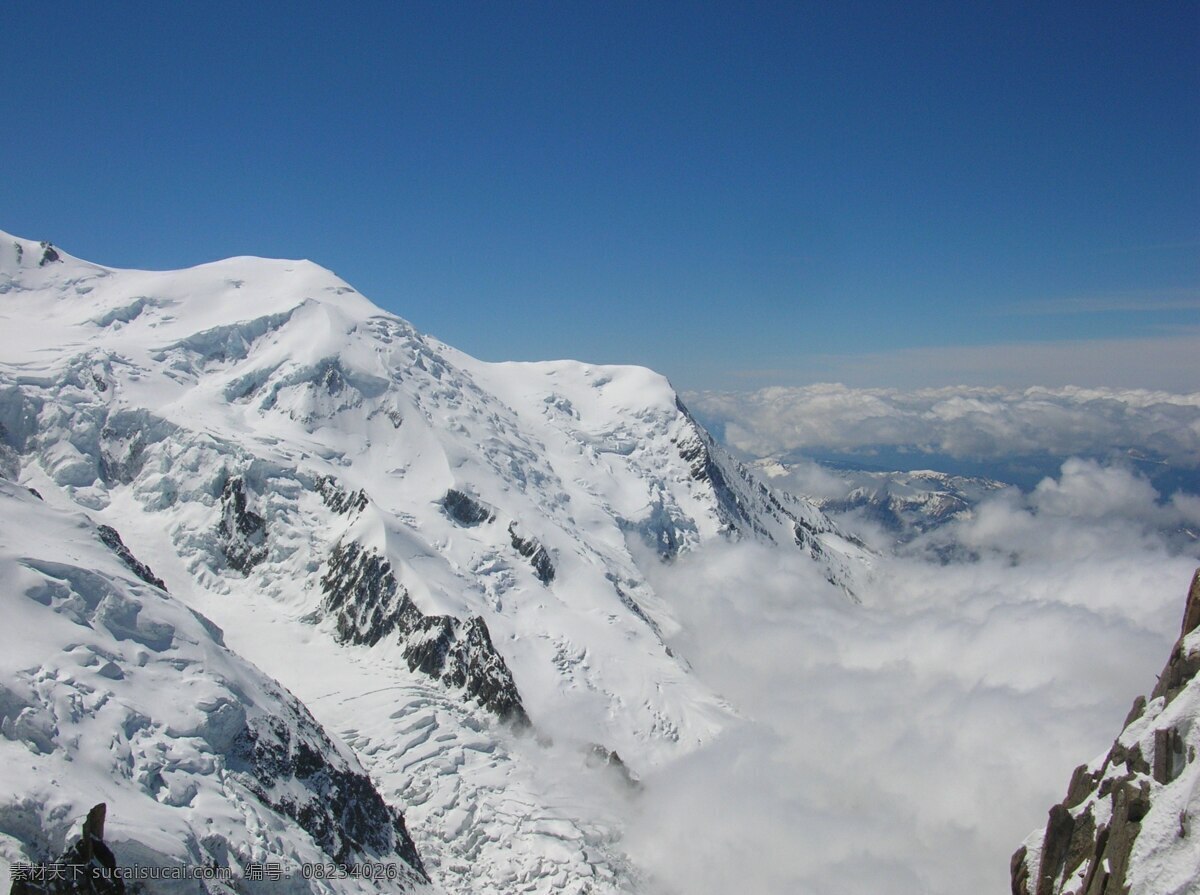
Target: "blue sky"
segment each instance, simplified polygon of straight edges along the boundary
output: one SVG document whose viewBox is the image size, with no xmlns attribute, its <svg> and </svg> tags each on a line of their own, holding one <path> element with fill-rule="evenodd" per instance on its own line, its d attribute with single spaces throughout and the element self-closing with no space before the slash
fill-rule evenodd
<svg viewBox="0 0 1200 895">
<path fill-rule="evenodd" d="M 574 358 L 655 366 L 682 388 L 734 388 L 835 379 L 866 386 L 1000 380 L 1187 388 L 1200 342 L 1200 13 L 1197 3 L 363 3 L 351 10 L 324 4 L 218 4 L 17 4 L 4 12 L 0 227 L 111 266 L 174 268 L 239 253 L 310 258 L 336 271 L 375 301 L 454 345 L 486 359 Z"/>
</svg>

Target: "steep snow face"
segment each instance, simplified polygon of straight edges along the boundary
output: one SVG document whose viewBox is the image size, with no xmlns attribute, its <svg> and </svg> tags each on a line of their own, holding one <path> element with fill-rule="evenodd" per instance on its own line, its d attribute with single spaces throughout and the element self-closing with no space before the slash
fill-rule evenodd
<svg viewBox="0 0 1200 895">
<path fill-rule="evenodd" d="M 417 332 L 403 320 L 382 312 L 331 273 L 306 262 L 238 258 L 173 272 L 120 271 L 82 262 L 50 246 L 0 235 L 0 473 L 38 489 L 52 505 L 80 508 L 113 527 L 175 594 L 222 624 L 231 645 L 298 692 L 323 722 L 353 740 L 387 798 L 408 807 L 414 837 L 444 886 L 459 891 L 509 890 L 518 882 L 537 891 L 567 891 L 566 884 L 624 887 L 630 879 L 608 825 L 583 818 L 595 808 L 556 802 L 525 739 L 509 740 L 495 719 L 530 724 L 565 757 L 617 751 L 634 773 L 671 761 L 718 734 L 730 712 L 663 644 L 678 625 L 646 580 L 644 568 L 717 537 L 761 539 L 809 554 L 824 577 L 851 592 L 866 552 L 811 505 L 770 490 L 711 441 L 660 375 L 635 367 L 482 363 Z M 364 718 L 356 695 L 377 690 L 390 694 Z M 544 824 L 513 824 L 534 805 Z M 432 745 L 404 757 L 413 739 Z M 306 643 L 300 659 L 287 644 Z"/>
<path fill-rule="evenodd" d="M 302 873 L 301 864 L 362 863 L 384 864 L 403 888 L 423 887 L 424 872 L 399 812 L 389 808 L 348 749 L 334 743 L 292 695 L 225 647 L 220 630 L 158 587 L 151 570 L 130 552 L 113 528 L 98 528 L 79 513 L 52 509 L 26 489 L 0 479 L 0 575 L 6 632 L 0 654 L 0 861 L 6 877 L 9 863 L 52 861 L 93 803 L 104 801 L 109 808 L 108 841 L 122 865 L 219 866 L 245 878 L 254 862 L 281 862 L 288 876 L 280 891 L 321 891 Z M 371 891 L 370 887 L 350 879 L 335 886 L 338 891 Z"/>
</svg>

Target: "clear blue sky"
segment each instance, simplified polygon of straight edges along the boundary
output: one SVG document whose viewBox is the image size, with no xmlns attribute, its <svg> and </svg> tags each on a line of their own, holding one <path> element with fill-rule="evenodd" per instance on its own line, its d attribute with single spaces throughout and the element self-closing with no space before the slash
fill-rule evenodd
<svg viewBox="0 0 1200 895">
<path fill-rule="evenodd" d="M 10 4 L 3 13 L 0 230 L 54 241 L 76 255 L 114 266 L 174 268 L 239 253 L 312 258 L 427 332 L 487 359 L 571 357 L 652 365 L 687 389 L 845 377 L 847 357 L 907 358 L 932 381 L 957 375 L 936 359 L 987 344 L 1200 339 L 1200 4 L 1168 3 L 961 3 L 396 2 L 357 5 L 224 3 Z M 886 380 L 897 372 L 882 361 L 867 375 Z"/>
</svg>

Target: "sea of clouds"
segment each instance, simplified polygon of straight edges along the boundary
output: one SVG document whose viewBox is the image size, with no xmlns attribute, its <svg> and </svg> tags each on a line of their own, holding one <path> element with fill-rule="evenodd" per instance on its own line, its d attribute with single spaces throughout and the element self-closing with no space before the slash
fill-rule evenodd
<svg viewBox="0 0 1200 895">
<path fill-rule="evenodd" d="M 971 514 L 889 553 L 883 532 L 864 532 L 882 549 L 856 591 L 859 604 L 823 581 L 803 555 L 746 543 L 718 544 L 655 569 L 653 582 L 680 624 L 671 644 L 743 717 L 733 729 L 680 764 L 650 775 L 625 844 L 665 893 L 938 894 L 1008 891 L 1009 856 L 1064 795 L 1073 768 L 1108 749 L 1136 695 L 1150 691 L 1178 632 L 1188 582 L 1200 561 L 1200 548 L 1187 530 L 1200 524 L 1200 497 L 1162 494 L 1139 472 L 1119 460 L 1071 458 L 1072 451 L 1100 455 L 1105 445 L 1150 449 L 1183 462 L 1196 455 L 1200 401 L 1176 396 L 1072 390 L 940 390 L 906 394 L 817 387 L 787 391 L 805 410 L 782 400 L 774 389 L 728 412 L 738 423 L 728 436 L 765 453 L 794 449 L 802 438 L 842 439 L 842 444 L 924 439 L 942 450 L 1065 452 L 1059 472 L 1026 491 L 1005 488 L 987 497 Z"/>
<path fill-rule="evenodd" d="M 853 450 L 882 445 L 910 446 L 923 451 L 966 459 L 993 459 L 1037 453 L 1071 456 L 1108 456 L 1133 449 L 1181 465 L 1200 466 L 1200 393 L 1182 394 L 1143 390 L 1065 387 L 1012 389 L 957 386 L 913 390 L 852 388 L 838 384 L 821 384 L 799 387 L 772 387 L 750 392 L 701 392 L 685 395 L 686 402 L 735 449 L 759 457 L 813 449 Z"/>
</svg>

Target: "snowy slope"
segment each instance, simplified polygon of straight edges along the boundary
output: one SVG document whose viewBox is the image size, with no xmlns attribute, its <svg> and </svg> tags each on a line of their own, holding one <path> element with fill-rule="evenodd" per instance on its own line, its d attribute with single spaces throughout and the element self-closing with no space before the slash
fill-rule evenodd
<svg viewBox="0 0 1200 895">
<path fill-rule="evenodd" d="M 715 537 L 755 538 L 805 552 L 829 580 L 852 592 L 865 552 L 812 506 L 767 488 L 715 444 L 682 407 L 666 379 L 642 368 L 551 364 L 485 364 L 449 348 L 374 306 L 336 276 L 307 262 L 237 258 L 171 273 L 115 270 L 80 261 L 55 248 L 0 234 L 0 474 L 36 488 L 55 506 L 80 509 L 113 526 L 179 597 L 220 623 L 231 646 L 286 683 L 330 729 L 347 734 L 389 801 L 408 810 L 413 835 L 441 885 L 464 892 L 529 884 L 536 891 L 565 891 L 599 873 L 615 891 L 630 881 L 602 805 L 561 804 L 544 770 L 550 753 L 569 775 L 613 749 L 635 773 L 672 761 L 718 734 L 730 712 L 663 644 L 677 624 L 647 581 L 643 569 Z M 391 694 L 384 700 L 358 700 L 368 690 Z M 513 831 L 529 837 L 527 846 L 511 848 Z M 524 829 L 513 818 L 543 819 Z"/>
<path fill-rule="evenodd" d="M 7 892 L 10 863 L 52 861 L 93 803 L 108 805 L 108 841 L 121 865 L 192 866 L 216 864 L 243 878 L 252 862 L 280 862 L 293 879 L 278 882 L 277 891 L 375 891 L 361 879 L 323 885 L 304 879 L 300 864 L 371 863 L 390 865 L 402 889 L 422 888 L 423 871 L 399 813 L 388 807 L 348 749 L 333 742 L 292 695 L 224 647 L 220 630 L 154 585 L 154 574 L 125 548 L 115 530 L 98 528 L 81 513 L 55 510 L 24 488 L 0 479 L 0 574 L 6 634 L 0 662 L 0 888 Z"/>
</svg>

